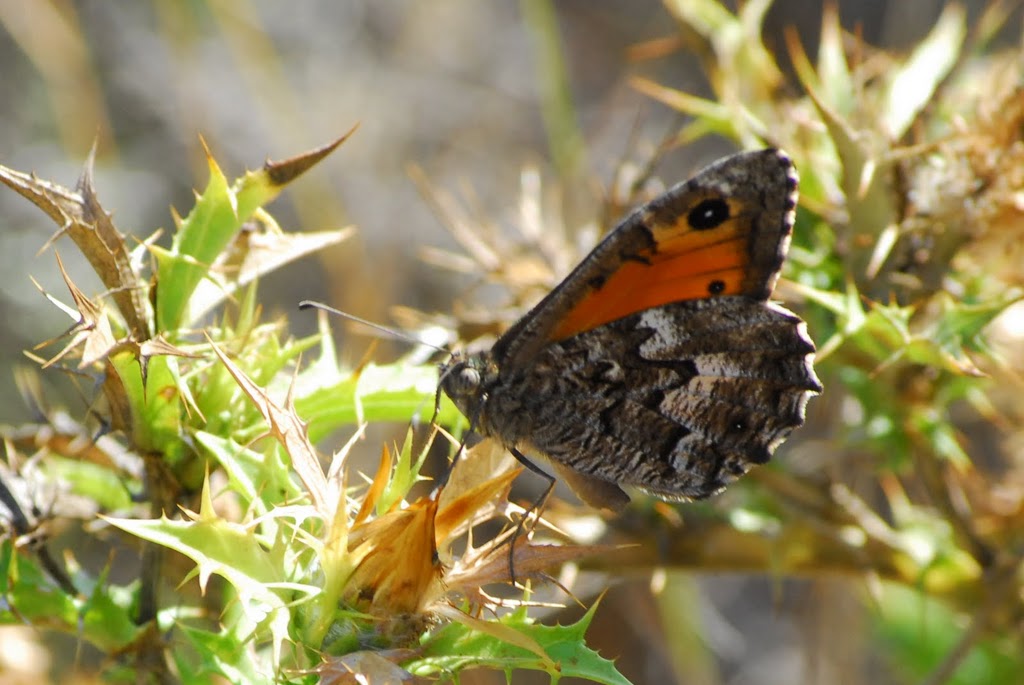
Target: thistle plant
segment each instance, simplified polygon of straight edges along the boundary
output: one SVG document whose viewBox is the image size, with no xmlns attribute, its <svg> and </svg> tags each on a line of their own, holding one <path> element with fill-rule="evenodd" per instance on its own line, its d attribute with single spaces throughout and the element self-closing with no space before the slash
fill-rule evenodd
<svg viewBox="0 0 1024 685">
<path fill-rule="evenodd" d="M 511 458 L 482 446 L 464 453 L 442 487 L 422 491 L 420 470 L 436 434 L 381 449 L 379 466 L 365 483 L 346 461 L 368 422 L 429 417 L 438 376 L 434 367 L 401 362 L 342 369 L 325 318 L 316 336 L 296 341 L 280 322 L 261 322 L 256 281 L 269 270 L 347 237 L 351 229 L 299 234 L 285 233 L 263 208 L 281 188 L 343 143 L 344 137 L 323 148 L 247 173 L 231 184 L 210 158 L 210 180 L 185 218 L 176 218 L 170 250 L 146 241 L 132 249 L 102 206 L 92 183 L 91 162 L 74 190 L 5 168 L 3 181 L 42 209 L 62 227 L 51 243 L 72 302 L 43 293 L 75 322 L 67 333 L 41 347 L 61 347 L 48 357 L 32 355 L 46 371 L 59 370 L 99 390 L 87 418 L 48 411 L 39 399 L 40 422 L 9 432 L 1 486 L 9 523 L 2 545 L 6 623 L 24 621 L 71 634 L 108 654 L 110 680 L 210 682 L 341 682 L 363 671 L 398 682 L 411 674 L 454 675 L 466 667 L 527 668 L 592 677 L 596 682 L 624 682 L 611 665 L 583 646 L 586 621 L 559 629 L 535 624 L 525 611 L 488 595 L 487 586 L 541 577 L 542 571 L 595 548 L 535 543 L 511 524 L 480 540 L 472 532 L 490 521 L 520 520 L 527 512 L 507 500 L 515 470 Z M 141 549 L 138 577 L 125 585 L 108 579 L 121 550 L 97 576 L 82 569 L 68 550 L 60 560 L 49 537 L 54 524 L 71 518 L 83 522 L 83 531 L 115 549 L 130 534 Z M 85 256 L 109 291 L 102 297 L 86 297 L 63 267 L 57 250 L 66 235 Z M 351 439 L 336 455 L 320 455 L 313 442 L 346 428 Z M 461 426 L 457 410 L 444 403 L 435 425 Z M 192 560 L 180 576 L 168 555 L 174 552 Z M 27 395 L 34 381 L 24 374 Z"/>
</svg>

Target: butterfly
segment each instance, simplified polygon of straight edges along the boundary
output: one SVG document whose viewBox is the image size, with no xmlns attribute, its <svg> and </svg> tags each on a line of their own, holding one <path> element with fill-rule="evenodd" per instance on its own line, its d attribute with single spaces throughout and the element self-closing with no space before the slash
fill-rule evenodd
<svg viewBox="0 0 1024 685">
<path fill-rule="evenodd" d="M 440 368 L 440 388 L 469 419 L 472 430 L 503 443 L 521 462 L 550 479 L 525 455 L 541 455 L 585 503 L 618 510 L 630 501 L 623 484 L 668 500 L 700 499 L 716 493 L 757 464 L 762 464 L 804 419 L 808 399 L 823 390 L 812 366 L 815 347 L 801 318 L 770 300 L 788 249 L 797 205 L 798 175 L 789 157 L 780 150 L 770 149 L 727 156 L 632 212 L 617 225 L 566 278 L 484 352 L 453 354 Z"/>
</svg>

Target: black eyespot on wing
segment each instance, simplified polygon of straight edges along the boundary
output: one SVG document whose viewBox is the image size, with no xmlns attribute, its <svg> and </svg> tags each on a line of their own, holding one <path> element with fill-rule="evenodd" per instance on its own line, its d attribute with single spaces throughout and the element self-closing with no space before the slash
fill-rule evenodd
<svg viewBox="0 0 1024 685">
<path fill-rule="evenodd" d="M 687 218 L 690 226 L 696 230 L 709 230 L 717 227 L 729 218 L 729 207 L 727 202 L 719 198 L 709 198 L 702 201 L 690 211 Z"/>
<path fill-rule="evenodd" d="M 708 290 L 709 294 L 713 295 L 717 295 L 721 293 L 725 290 L 726 284 L 721 280 L 712 280 L 708 285 Z"/>
</svg>

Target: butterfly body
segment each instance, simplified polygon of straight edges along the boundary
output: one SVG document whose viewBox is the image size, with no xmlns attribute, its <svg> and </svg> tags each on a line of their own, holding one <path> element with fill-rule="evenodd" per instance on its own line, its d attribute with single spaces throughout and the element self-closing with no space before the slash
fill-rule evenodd
<svg viewBox="0 0 1024 685">
<path fill-rule="evenodd" d="M 767 150 L 728 157 L 633 212 L 558 286 L 488 350 L 468 356 L 456 355 L 443 366 L 441 386 L 479 432 L 520 452 L 545 456 L 585 501 L 617 509 L 629 500 L 618 485 L 633 485 L 665 499 L 702 498 L 714 493 L 756 464 L 764 463 L 793 429 L 803 423 L 806 400 L 822 389 L 811 365 L 814 348 L 799 317 L 768 301 L 786 254 L 796 201 L 796 174 L 789 159 L 779 151 Z"/>
</svg>

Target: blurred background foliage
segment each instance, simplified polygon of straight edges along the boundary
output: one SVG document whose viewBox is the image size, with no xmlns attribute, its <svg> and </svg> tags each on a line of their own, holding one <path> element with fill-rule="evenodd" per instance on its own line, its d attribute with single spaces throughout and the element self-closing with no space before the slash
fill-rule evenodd
<svg viewBox="0 0 1024 685">
<path fill-rule="evenodd" d="M 188 208 L 207 174 L 200 133 L 223 168 L 236 171 L 320 145 L 360 122 L 360 129 L 339 151 L 283 194 L 271 210 L 280 225 L 299 232 L 358 226 L 356 237 L 264 280 L 260 298 L 270 315 L 287 313 L 294 336 L 312 333 L 316 322 L 293 312 L 296 301 L 315 297 L 372 320 L 422 321 L 397 305 L 453 315 L 443 320 L 465 338 L 494 330 L 569 268 L 586 243 L 647 190 L 648 164 L 667 185 L 741 144 L 784 143 L 801 169 L 804 202 L 783 298 L 806 317 L 825 359 L 818 366 L 827 394 L 812 403 L 808 424 L 780 451 L 778 463 L 712 503 L 686 507 L 640 506 L 611 525 L 607 540 L 643 543 L 633 551 L 583 563 L 601 579 L 581 586 L 581 597 L 615 579 L 591 626 L 588 642 L 635 683 L 982 683 L 1022 681 L 1022 443 L 1020 282 L 1022 210 L 1021 12 L 1012 2 L 819 2 L 800 0 L 743 3 L 747 24 L 729 20 L 712 2 L 522 0 L 518 3 L 358 1 L 288 4 L 269 1 L 92 3 L 0 1 L 0 162 L 71 185 L 94 139 L 98 140 L 95 186 L 122 231 L 171 225 L 167 207 Z M 0 418 L 14 425 L 30 416 L 15 390 L 13 368 L 26 363 L 21 351 L 65 329 L 67 320 L 41 300 L 27 274 L 55 293 L 64 287 L 50 254 L 35 255 L 53 230 L 27 202 L 0 192 L 2 291 Z M 465 264 L 440 251 L 458 248 L 458 226 L 511 235 L 529 225 L 527 198 L 539 200 L 540 226 L 566 226 L 564 244 L 549 253 L 513 242 L 504 264 Z M 58 674 L 74 656 L 73 638 L 0 628 L 0 678 L 26 660 Z M 83 412 L 88 400 L 53 375 L 43 377 L 50 400 Z M 88 294 L 102 290 L 79 255 L 62 250 L 67 269 Z M 351 365 L 363 358 L 368 341 L 339 329 L 339 356 Z M 502 682 L 501 674 L 482 674 L 462 682 Z M 382 360 L 402 350 L 384 344 L 373 353 Z M 378 426 L 369 444 L 393 434 Z"/>
</svg>

